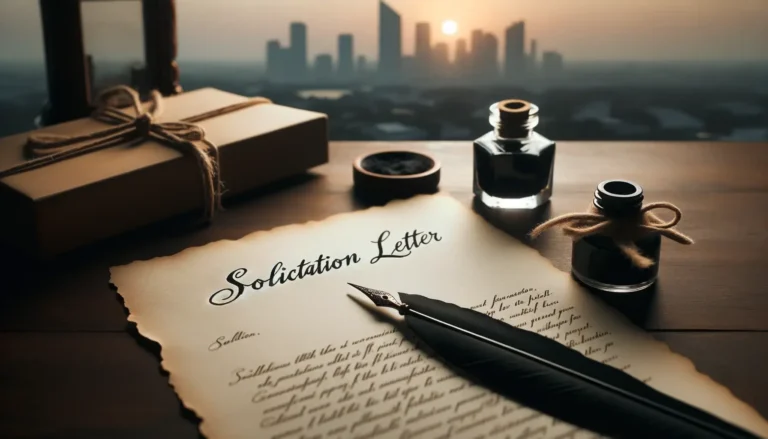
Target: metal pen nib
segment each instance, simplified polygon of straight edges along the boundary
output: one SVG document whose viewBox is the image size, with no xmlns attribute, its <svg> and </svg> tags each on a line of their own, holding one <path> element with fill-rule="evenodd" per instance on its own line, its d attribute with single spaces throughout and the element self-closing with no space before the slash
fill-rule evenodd
<svg viewBox="0 0 768 439">
<path fill-rule="evenodd" d="M 386 292 L 365 287 L 350 283 L 347 283 L 364 294 L 375 303 L 374 304 L 378 306 L 394 308 L 402 314 L 408 309 L 407 305 L 400 302 L 391 294 Z"/>
</svg>

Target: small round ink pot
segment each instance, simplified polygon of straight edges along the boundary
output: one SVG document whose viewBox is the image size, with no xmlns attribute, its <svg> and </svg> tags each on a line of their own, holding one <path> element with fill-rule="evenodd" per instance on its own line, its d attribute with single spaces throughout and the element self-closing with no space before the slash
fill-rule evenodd
<svg viewBox="0 0 768 439">
<path fill-rule="evenodd" d="M 593 288 L 607 292 L 618 293 L 627 293 L 639 291 L 649 287 L 657 280 L 661 243 L 661 236 L 657 233 L 649 233 L 633 240 L 632 244 L 644 255 L 657 262 L 647 268 L 638 268 L 620 250 L 612 237 L 599 234 L 587 236 L 574 242 L 572 249 L 572 273 L 581 282 Z M 636 183 L 624 180 L 610 180 L 600 183 L 594 193 L 593 205 L 595 210 L 605 217 L 619 220 L 627 218 L 634 218 L 641 214 L 642 202 L 644 198 L 643 189 Z"/>
<path fill-rule="evenodd" d="M 440 176 L 440 163 L 432 156 L 421 153 L 399 150 L 401 151 L 384 151 L 360 156 L 353 163 L 354 194 L 364 201 L 379 204 L 394 199 L 406 198 L 419 194 L 428 194 L 437 192 Z"/>
</svg>

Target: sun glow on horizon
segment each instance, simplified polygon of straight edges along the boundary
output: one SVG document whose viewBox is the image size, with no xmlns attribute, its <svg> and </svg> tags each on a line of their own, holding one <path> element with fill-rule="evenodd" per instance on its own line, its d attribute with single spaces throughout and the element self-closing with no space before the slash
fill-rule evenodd
<svg viewBox="0 0 768 439">
<path fill-rule="evenodd" d="M 447 20 L 442 23 L 442 33 L 445 35 L 454 35 L 457 33 L 458 29 L 458 25 L 457 25 L 456 21 L 451 20 Z"/>
</svg>

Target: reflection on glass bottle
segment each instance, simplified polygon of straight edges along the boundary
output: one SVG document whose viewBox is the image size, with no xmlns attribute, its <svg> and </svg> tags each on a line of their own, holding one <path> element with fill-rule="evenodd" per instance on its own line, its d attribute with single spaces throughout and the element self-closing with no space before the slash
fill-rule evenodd
<svg viewBox="0 0 768 439">
<path fill-rule="evenodd" d="M 572 252 L 572 272 L 575 277 L 588 286 L 604 291 L 622 293 L 639 291 L 652 285 L 657 280 L 661 241 L 660 233 L 650 232 L 637 237 L 632 242 L 641 254 L 654 260 L 655 264 L 647 268 L 637 267 L 617 246 L 613 237 L 598 234 L 584 237 L 574 242 Z M 640 213 L 644 196 L 642 188 L 634 183 L 622 180 L 608 180 L 599 184 L 595 192 L 593 204 L 601 215 L 618 220 L 630 219 L 632 223 L 636 223 L 636 218 Z"/>
<path fill-rule="evenodd" d="M 554 142 L 533 131 L 539 120 L 539 110 L 537 106 L 523 100 L 511 99 L 492 104 L 489 120 L 493 130 L 474 141 L 474 178 L 473 187 L 475 196 L 488 207 L 506 209 L 533 209 L 545 203 L 551 198 L 556 144 Z"/>
</svg>

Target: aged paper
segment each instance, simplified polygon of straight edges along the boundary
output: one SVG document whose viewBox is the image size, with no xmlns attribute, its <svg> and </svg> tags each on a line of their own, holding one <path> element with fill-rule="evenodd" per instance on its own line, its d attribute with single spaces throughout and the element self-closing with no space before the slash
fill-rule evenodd
<svg viewBox="0 0 768 439">
<path fill-rule="evenodd" d="M 444 438 L 451 437 L 494 438 L 593 437 L 592 433 L 567 425 L 475 386 L 452 373 L 405 338 L 391 320 L 382 318 L 348 297 L 356 294 L 347 281 L 387 291 L 420 294 L 470 307 L 527 330 L 539 332 L 593 358 L 623 370 L 657 388 L 763 436 L 768 436 L 768 424 L 756 411 L 733 396 L 727 389 L 696 371 L 691 361 L 674 353 L 595 298 L 533 250 L 496 229 L 449 196 L 440 194 L 391 203 L 387 206 L 332 217 L 326 220 L 255 233 L 237 241 L 221 241 L 174 255 L 112 268 L 112 278 L 141 334 L 161 344 L 164 367 L 183 403 L 202 419 L 200 430 L 208 438 Z"/>
</svg>

